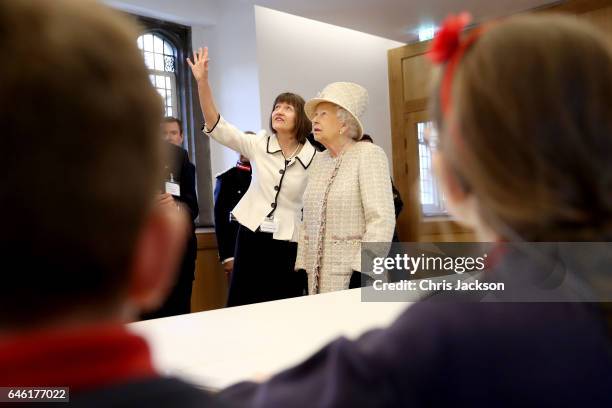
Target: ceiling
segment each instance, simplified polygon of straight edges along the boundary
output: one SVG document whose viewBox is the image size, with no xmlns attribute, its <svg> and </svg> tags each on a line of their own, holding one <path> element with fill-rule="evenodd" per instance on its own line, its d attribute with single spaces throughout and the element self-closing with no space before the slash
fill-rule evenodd
<svg viewBox="0 0 612 408">
<path fill-rule="evenodd" d="M 560 0 L 172 0 L 101 0 L 106 3 L 124 10 L 139 14 L 152 16 L 189 25 L 209 26 L 215 24 L 220 10 L 230 11 L 234 8 L 255 5 L 359 31 L 405 43 L 417 40 L 417 28 L 427 25 L 438 25 L 448 14 L 469 11 L 472 15 L 475 23 L 543 6 L 561 2 Z"/>
<path fill-rule="evenodd" d="M 239 1 L 246 2 L 311 19 L 347 28 L 402 42 L 411 42 L 417 40 L 417 32 L 419 27 L 430 24 L 438 25 L 450 13 L 455 13 L 466 10 L 471 13 L 475 22 L 483 21 L 559 2 L 554 0 L 400 0 L 245 0 Z"/>
</svg>

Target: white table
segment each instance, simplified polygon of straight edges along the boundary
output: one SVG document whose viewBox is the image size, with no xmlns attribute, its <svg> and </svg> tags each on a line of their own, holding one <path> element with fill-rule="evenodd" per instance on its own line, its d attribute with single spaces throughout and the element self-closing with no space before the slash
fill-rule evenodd
<svg viewBox="0 0 612 408">
<path fill-rule="evenodd" d="M 359 289 L 255 304 L 128 324 L 129 329 L 145 337 L 151 346 L 155 366 L 162 373 L 179 377 L 204 387 L 218 389 L 242 380 L 255 378 L 259 375 L 268 375 L 289 367 L 303 360 L 328 342 L 341 335 L 354 338 L 370 328 L 387 326 L 410 304 L 404 303 L 380 303 L 362 302 Z"/>
</svg>

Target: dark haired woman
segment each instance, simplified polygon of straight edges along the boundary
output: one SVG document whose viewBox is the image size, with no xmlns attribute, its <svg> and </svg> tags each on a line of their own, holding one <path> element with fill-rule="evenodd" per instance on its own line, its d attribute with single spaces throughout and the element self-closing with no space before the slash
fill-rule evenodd
<svg viewBox="0 0 612 408">
<path fill-rule="evenodd" d="M 283 93 L 277 96 L 273 104 L 270 119 L 271 134 L 263 129 L 255 135 L 246 135 L 228 122 L 218 113 L 208 80 L 208 48 L 200 49 L 194 55 L 194 61 L 187 59 L 198 85 L 199 100 L 205 121 L 203 132 L 222 144 L 249 158 L 252 166 L 252 181 L 249 188 L 232 213 L 240 225 L 238 233 L 233 270 L 228 298 L 228 306 L 234 306 L 298 296 L 305 293 L 305 276 L 294 270 L 297 249 L 298 227 L 301 218 L 302 196 L 307 183 L 307 171 L 317 151 L 306 139 L 312 127 L 304 112 L 304 99 L 298 95 L 291 93 Z"/>
</svg>

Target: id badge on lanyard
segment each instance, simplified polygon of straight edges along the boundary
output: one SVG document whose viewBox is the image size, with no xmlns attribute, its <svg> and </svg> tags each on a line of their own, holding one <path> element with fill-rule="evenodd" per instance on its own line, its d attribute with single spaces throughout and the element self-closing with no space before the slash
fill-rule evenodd
<svg viewBox="0 0 612 408">
<path fill-rule="evenodd" d="M 173 196 L 179 197 L 181 196 L 180 191 L 180 186 L 181 185 L 176 182 L 175 181 L 172 172 L 170 175 L 170 180 L 165 182 L 165 193 L 169 193 Z"/>
<path fill-rule="evenodd" d="M 278 220 L 274 219 L 274 216 L 269 216 L 271 217 L 266 217 L 263 222 L 260 226 L 260 230 L 263 232 L 270 233 L 275 233 L 278 231 L 279 223 L 278 225 Z"/>
</svg>

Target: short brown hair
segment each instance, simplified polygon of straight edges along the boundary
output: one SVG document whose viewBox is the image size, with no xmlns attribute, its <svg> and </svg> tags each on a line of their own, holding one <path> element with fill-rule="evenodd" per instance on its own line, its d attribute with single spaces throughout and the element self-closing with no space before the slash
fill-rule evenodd
<svg viewBox="0 0 612 408">
<path fill-rule="evenodd" d="M 478 200 L 483 221 L 505 239 L 546 240 L 589 240 L 611 235 L 612 225 L 612 53 L 603 33 L 574 18 L 551 15 L 529 15 L 514 17 L 488 28 L 465 55 L 458 68 L 453 84 L 451 122 L 438 116 L 441 128 L 440 151 Z"/>
<path fill-rule="evenodd" d="M 286 103 L 294 107 L 296 115 L 295 123 L 296 137 L 298 142 L 302 144 L 306 143 L 307 137 L 312 132 L 312 126 L 304 110 L 305 100 L 297 94 L 285 92 L 280 94 L 276 97 L 272 106 L 272 113 L 275 107 L 278 103 Z M 272 115 L 270 115 L 269 123 L 269 127 L 272 132 L 276 133 L 272 125 Z"/>
<path fill-rule="evenodd" d="M 162 109 L 159 97 L 152 87 L 141 55 L 136 46 L 137 32 L 125 16 L 93 1 L 73 0 L 38 1 L 22 0 L 0 3 L 0 53 L 11 57 L 0 66 L 0 121 L 3 125 L 0 179 L 2 186 L 0 197 L 2 236 L 0 240 L 0 257 L 4 263 L 0 293 L 0 326 L 33 325 L 77 308 L 84 309 L 114 304 L 125 291 L 128 270 L 137 237 L 155 192 L 161 172 L 161 141 L 158 135 Z"/>
<path fill-rule="evenodd" d="M 171 116 L 167 116 L 162 119 L 162 123 L 177 123 L 177 124 L 179 128 L 180 135 L 183 135 L 183 128 L 182 121 L 179 119 L 175 117 Z"/>
</svg>

